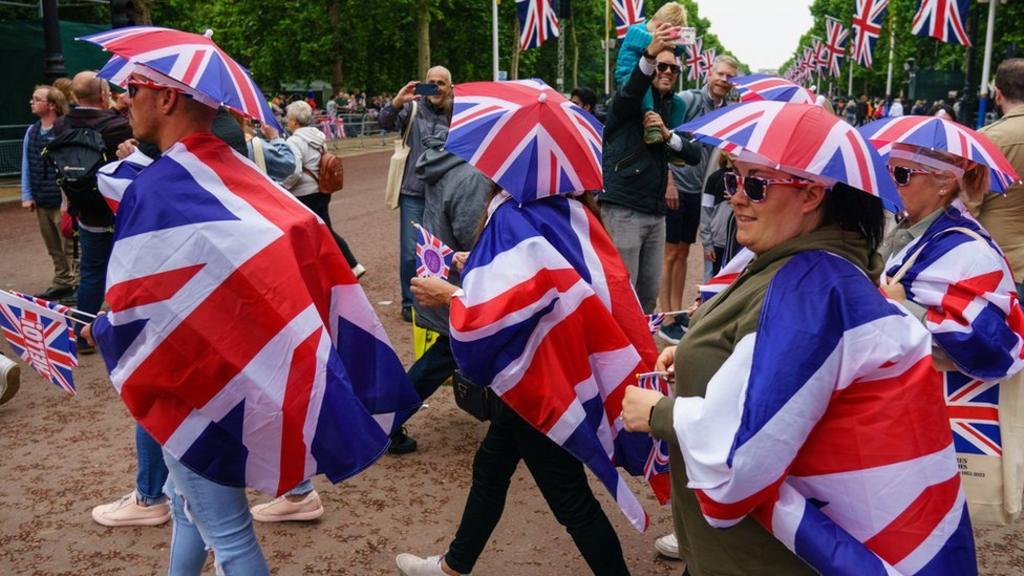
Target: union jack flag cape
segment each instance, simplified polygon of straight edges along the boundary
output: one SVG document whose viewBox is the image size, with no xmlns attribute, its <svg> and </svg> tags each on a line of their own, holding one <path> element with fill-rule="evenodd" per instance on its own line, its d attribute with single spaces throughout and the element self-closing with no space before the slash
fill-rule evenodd
<svg viewBox="0 0 1024 576">
<path fill-rule="evenodd" d="M 617 39 L 621 39 L 625 37 L 629 27 L 635 24 L 645 22 L 644 4 L 643 0 L 609 0 L 614 16 L 614 21 Z"/>
<path fill-rule="evenodd" d="M 930 36 L 947 43 L 957 43 L 967 46 L 971 45 L 965 29 L 964 22 L 969 10 L 970 0 L 918 0 L 918 7 L 912 23 L 913 33 L 919 36 Z"/>
<path fill-rule="evenodd" d="M 938 375 L 932 364 L 930 337 L 924 327 L 897 305 L 882 298 L 870 278 L 844 258 L 822 251 L 805 251 L 792 256 L 769 281 L 755 331 L 737 335 L 732 353 L 708 383 L 705 396 L 677 397 L 673 409 L 673 426 L 688 479 L 707 522 L 718 528 L 731 527 L 750 515 L 820 574 L 898 575 L 930 574 L 977 575 L 973 538 Z M 702 307 L 705 316 L 695 318 L 693 331 L 724 301 L 716 298 Z"/>
<path fill-rule="evenodd" d="M 549 39 L 559 37 L 559 25 L 554 0 L 515 0 L 520 27 L 520 47 L 521 51 L 539 47 Z"/>
<path fill-rule="evenodd" d="M 450 315 L 452 351 L 460 368 L 471 381 L 487 385 L 514 411 L 585 464 L 609 490 L 632 525 L 642 532 L 648 524 L 647 514 L 615 467 L 620 466 L 633 475 L 641 475 L 652 445 L 650 435 L 626 432 L 619 418 L 625 387 L 636 382 L 635 374 L 652 371 L 658 353 L 625 267 L 599 221 L 579 201 L 562 196 L 550 197 L 520 205 L 501 194 L 489 206 L 489 219 L 467 262 L 462 279 L 464 295 L 453 299 Z M 668 477 L 658 473 L 650 480 L 659 498 L 667 498 Z"/>
<path fill-rule="evenodd" d="M 425 229 L 422 225 L 416 223 L 415 225 L 419 232 L 416 248 L 417 277 L 438 277 L 444 280 L 448 277 L 454 255 L 454 251 L 438 238 Z"/>
<path fill-rule="evenodd" d="M 115 239 L 108 271 L 106 299 L 112 312 L 97 319 L 93 330 L 114 385 L 133 416 L 172 455 L 200 475 L 224 485 L 252 487 L 277 496 L 319 472 L 337 483 L 371 465 L 386 449 L 389 435 L 420 403 L 373 310 L 323 222 L 215 136 L 204 131 L 186 136 L 143 170 L 125 190 L 116 216 Z"/>
<path fill-rule="evenodd" d="M 72 395 L 76 394 L 71 369 L 78 367 L 76 336 L 67 319 L 71 311 L 67 306 L 33 297 L 25 294 L 0 290 L 0 332 L 8 342 L 15 353 L 44 378 Z"/>
<path fill-rule="evenodd" d="M 871 69 L 873 61 L 872 57 L 875 45 L 880 35 L 882 23 L 888 4 L 888 0 L 857 0 L 855 13 L 851 23 L 853 34 L 852 57 L 859 65 Z"/>
<path fill-rule="evenodd" d="M 122 159 L 104 165 L 97 171 L 97 186 L 102 196 L 110 208 L 113 214 L 117 214 L 120 203 L 126 190 L 132 183 L 141 171 L 152 163 L 152 159 L 136 149 L 132 154 Z"/>
<path fill-rule="evenodd" d="M 720 269 L 718 274 L 709 279 L 707 283 L 699 286 L 698 289 L 700 295 L 701 301 L 705 303 L 718 294 L 734 282 L 756 256 L 750 249 L 743 248 L 730 260 Z"/>
<path fill-rule="evenodd" d="M 686 59 L 685 63 L 688 67 L 688 73 L 687 80 L 694 81 L 701 79 L 703 57 L 702 46 L 702 37 L 698 37 L 693 45 L 684 46 L 686 53 Z"/>
<path fill-rule="evenodd" d="M 949 411 L 958 453 L 1000 456 L 1001 448 L 998 413 L 999 381 L 1011 377 L 1024 368 L 1024 318 L 1011 270 L 1000 249 L 957 199 L 953 204 L 938 217 L 920 237 L 892 256 L 887 263 L 887 276 L 892 277 L 909 262 L 909 268 L 900 280 L 909 300 L 927 309 L 924 321 L 934 341 L 957 367 L 960 372 L 947 372 L 946 388 Z"/>
</svg>

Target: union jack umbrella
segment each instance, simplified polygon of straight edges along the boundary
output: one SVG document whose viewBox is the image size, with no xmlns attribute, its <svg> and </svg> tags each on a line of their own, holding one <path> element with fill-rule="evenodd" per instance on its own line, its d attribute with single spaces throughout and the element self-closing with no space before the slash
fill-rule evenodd
<svg viewBox="0 0 1024 576">
<path fill-rule="evenodd" d="M 793 174 L 829 183 L 840 182 L 880 198 L 888 209 L 898 213 L 902 205 L 886 165 L 878 153 L 854 128 L 821 106 L 767 101 L 757 101 L 735 104 L 708 114 L 675 129 L 680 133 L 692 133 L 698 141 L 715 146 L 728 145 L 743 147 L 742 154 L 756 162 L 765 162 Z"/>
<path fill-rule="evenodd" d="M 154 79 L 182 89 L 206 104 L 214 107 L 222 106 L 266 124 L 280 128 L 264 96 L 247 71 L 211 40 L 209 30 L 205 36 L 162 27 L 138 26 L 121 28 L 78 38 L 99 46 L 115 55 L 101 71 L 100 76 L 122 85 L 134 69 Z"/>
<path fill-rule="evenodd" d="M 78 367 L 76 336 L 68 321 L 71 311 L 68 307 L 20 293 L 0 290 L 0 331 L 17 355 L 45 379 L 74 396 L 76 392 L 71 369 Z"/>
<path fill-rule="evenodd" d="M 986 136 L 960 124 L 937 116 L 915 116 L 914 115 L 879 120 L 860 127 L 860 133 L 874 144 L 882 156 L 887 156 L 896 144 L 949 153 L 988 167 L 990 171 L 990 186 L 993 191 L 1002 193 L 1021 179 L 999 148 Z"/>
<path fill-rule="evenodd" d="M 913 20 L 912 27 L 913 33 L 919 36 L 930 36 L 947 43 L 958 43 L 969 47 L 971 43 L 964 28 L 964 21 L 970 4 L 970 0 L 918 0 L 918 8 Z"/>
<path fill-rule="evenodd" d="M 630 26 L 645 22 L 644 4 L 643 0 L 610 0 L 611 6 L 614 16 L 614 22 L 616 30 L 616 35 L 618 39 L 624 38 Z"/>
<path fill-rule="evenodd" d="M 691 81 L 699 80 L 701 76 L 702 66 L 702 37 L 698 37 L 692 46 L 685 46 L 687 56 L 685 64 L 688 66 L 688 74 L 687 79 Z"/>
<path fill-rule="evenodd" d="M 553 0 L 516 0 L 516 6 L 520 27 L 520 49 L 523 51 L 541 46 L 547 39 L 559 37 L 559 30 L 558 19 Z"/>
<path fill-rule="evenodd" d="M 765 100 L 803 104 L 815 104 L 815 97 L 809 90 L 797 84 L 779 77 L 763 74 L 753 74 L 734 78 L 732 81 L 739 94 L 741 102 Z"/>
<path fill-rule="evenodd" d="M 416 247 L 417 277 L 437 277 L 447 280 L 454 255 L 454 251 L 438 238 L 425 229 L 421 224 L 413 223 L 419 232 L 419 236 Z"/>
<path fill-rule="evenodd" d="M 856 10 L 852 20 L 853 38 L 852 56 L 859 65 L 868 68 L 872 67 L 872 54 L 881 31 L 881 22 L 884 17 L 889 0 L 857 0 Z"/>
<path fill-rule="evenodd" d="M 446 146 L 447 150 L 463 158 L 500 186 L 521 204 L 547 196 L 602 189 L 602 125 L 591 115 L 569 101 L 540 79 L 501 82 L 479 82 L 456 85 L 453 116 Z"/>
<path fill-rule="evenodd" d="M 845 56 L 845 45 L 848 35 L 848 31 L 839 20 L 830 16 L 826 16 L 827 40 L 825 47 L 827 51 L 827 63 L 826 68 L 833 77 L 839 77 L 841 74 L 840 60 Z"/>
</svg>

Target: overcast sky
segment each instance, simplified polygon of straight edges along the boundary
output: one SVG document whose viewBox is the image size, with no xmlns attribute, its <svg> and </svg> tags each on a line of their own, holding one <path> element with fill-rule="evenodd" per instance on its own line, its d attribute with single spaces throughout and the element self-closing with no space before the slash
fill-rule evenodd
<svg viewBox="0 0 1024 576">
<path fill-rule="evenodd" d="M 809 10 L 811 0 L 698 0 L 699 14 L 711 22 L 711 32 L 717 35 L 723 45 L 754 71 L 763 68 L 777 69 L 789 58 L 796 49 L 800 36 L 812 26 L 813 20 Z"/>
</svg>

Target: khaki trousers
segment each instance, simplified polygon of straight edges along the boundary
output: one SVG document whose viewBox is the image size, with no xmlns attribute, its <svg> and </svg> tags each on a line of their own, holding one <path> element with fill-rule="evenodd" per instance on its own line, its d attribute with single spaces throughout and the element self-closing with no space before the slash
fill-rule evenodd
<svg viewBox="0 0 1024 576">
<path fill-rule="evenodd" d="M 48 253 L 53 261 L 54 271 L 52 286 L 59 288 L 69 288 L 78 285 L 78 262 L 74 255 L 73 241 L 63 237 L 60 230 L 62 215 L 59 207 L 51 208 L 36 207 L 36 212 L 41 234 Z"/>
</svg>

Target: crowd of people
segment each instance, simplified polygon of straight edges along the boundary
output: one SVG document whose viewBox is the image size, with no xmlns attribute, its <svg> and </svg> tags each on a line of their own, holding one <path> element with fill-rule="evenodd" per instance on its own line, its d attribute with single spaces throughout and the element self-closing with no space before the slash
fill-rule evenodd
<svg viewBox="0 0 1024 576">
<path fill-rule="evenodd" d="M 958 574 L 977 573 L 968 515 L 959 483 L 948 502 L 930 492 L 932 482 L 959 479 L 942 386 L 955 379 L 1003 382 L 1003 390 L 1020 388 L 1024 341 L 1024 225 L 1024 189 L 1018 184 L 996 195 L 987 168 L 953 151 L 895 143 L 887 165 L 905 210 L 894 219 L 885 215 L 879 195 L 789 166 L 722 151 L 676 129 L 728 106 L 739 63 L 725 54 L 715 59 L 703 88 L 674 92 L 682 69 L 673 30 L 687 23 L 683 6 L 669 2 L 646 23 L 631 26 L 616 66 L 617 89 L 603 108 L 603 190 L 579 190 L 567 202 L 613 243 L 644 315 L 668 313 L 657 334 L 666 344 L 653 368 L 674 381 L 674 397 L 629 386 L 621 403 L 620 426 L 669 443 L 674 532 L 655 541 L 658 552 L 685 561 L 684 574 L 810 574 L 823 569 L 778 536 L 795 502 L 813 498 L 829 517 L 825 537 L 837 547 L 866 543 L 874 530 L 903 543 L 903 555 L 871 546 L 880 559 L 917 574 L 900 562 L 921 544 L 920 528 L 894 521 L 909 503 L 893 496 L 887 524 L 865 518 L 830 474 L 841 469 L 825 455 L 842 454 L 862 461 L 842 472 L 882 494 L 909 480 L 869 473 L 868 446 L 884 446 L 903 423 L 941 423 L 946 432 L 884 464 L 907 467 L 924 458 L 939 460 L 945 477 L 914 479 L 919 505 L 956 518 L 930 533 Z M 419 399 L 426 400 L 450 379 L 462 379 L 452 313 L 478 286 L 462 286 L 461 271 L 509 195 L 473 164 L 445 149 L 453 116 L 454 80 L 446 67 L 436 66 L 390 95 L 341 90 L 321 104 L 312 95 L 274 96 L 269 103 L 286 132 L 222 109 L 215 110 L 152 77 L 133 75 L 120 94 L 91 71 L 34 90 L 29 104 L 37 119 L 24 134 L 21 206 L 34 213 L 53 268 L 52 281 L 38 297 L 70 303 L 90 315 L 102 310 L 117 217 L 99 192 L 99 175 L 74 190 L 62 189 L 44 151 L 72 132 L 98 135 L 106 159 L 126 159 L 147 167 L 183 139 L 208 131 L 294 198 L 325 224 L 355 278 L 367 272 L 330 220 L 330 196 L 318 188 L 326 142 L 314 114 L 371 113 L 385 129 L 399 133 L 409 156 L 400 173 L 398 259 L 402 319 L 439 334 L 435 343 L 406 370 Z M 454 538 L 438 555 L 398 554 L 396 563 L 403 576 L 471 574 L 501 516 L 511 477 L 521 459 L 594 574 L 629 574 L 617 534 L 591 491 L 581 462 L 493 393 L 485 397 L 491 423 L 474 459 L 471 488 Z M 93 520 L 105 526 L 156 526 L 175 519 L 170 574 L 198 574 L 210 549 L 226 574 L 268 574 L 251 522 L 314 521 L 326 512 L 309 479 L 270 501 L 249 508 L 242 490 L 209 482 L 173 457 L 140 425 L 135 425 L 137 478 L 130 494 L 92 509 Z M 994 97 L 1002 118 L 982 131 L 1024 175 L 1024 59 L 1010 59 L 997 66 Z M 829 101 L 833 113 L 854 126 L 901 115 L 939 116 L 955 122 L 956 111 L 947 105 L 863 97 Z M 416 277 L 416 224 L 421 224 L 457 253 L 448 280 Z M 725 290 L 707 301 L 683 301 L 688 287 L 708 281 L 745 250 L 752 259 Z M 389 452 L 397 457 L 420 449 L 403 426 L 390 432 Z M 1021 510 L 1019 478 L 1011 479 L 1001 514 L 1015 519 Z M 572 103 L 593 114 L 600 105 L 594 91 L 580 86 L 570 93 Z M 699 237 L 704 277 L 687 278 L 687 265 Z M 854 403 L 882 423 L 867 427 L 846 419 Z M 898 380 L 899 399 L 864 383 Z M 91 327 L 83 329 L 78 353 L 94 352 Z M 1004 452 L 1024 450 L 1007 436 Z M 416 93 L 420 84 L 435 86 L 428 96 Z M 230 526 L 216 516 L 231 513 Z"/>
</svg>

